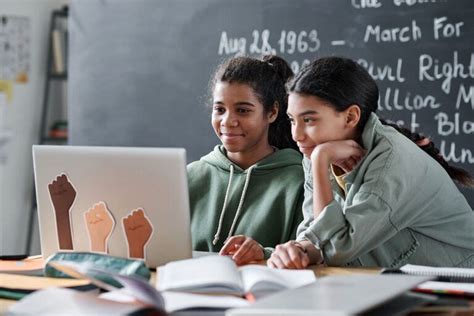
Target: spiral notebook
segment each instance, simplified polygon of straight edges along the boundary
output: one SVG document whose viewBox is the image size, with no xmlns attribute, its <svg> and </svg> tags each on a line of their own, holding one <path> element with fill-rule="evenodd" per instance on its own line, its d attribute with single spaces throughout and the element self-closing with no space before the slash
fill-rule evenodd
<svg viewBox="0 0 474 316">
<path fill-rule="evenodd" d="M 474 269 L 465 268 L 435 267 L 407 264 L 398 269 L 386 269 L 381 273 L 398 273 L 423 276 L 429 276 L 437 278 L 433 281 L 429 281 L 421 284 L 415 289 L 420 292 L 451 295 L 474 296 Z"/>
<path fill-rule="evenodd" d="M 400 269 L 402 273 L 416 275 L 429 276 L 436 277 L 437 281 L 452 282 L 459 282 L 474 283 L 474 269 L 464 268 L 431 267 L 429 266 L 414 265 L 408 264 L 401 267 Z"/>
</svg>

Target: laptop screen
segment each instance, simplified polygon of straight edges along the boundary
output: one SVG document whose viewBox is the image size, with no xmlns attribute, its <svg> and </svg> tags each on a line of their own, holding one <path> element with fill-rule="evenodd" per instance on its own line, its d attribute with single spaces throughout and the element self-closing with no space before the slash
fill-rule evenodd
<svg viewBox="0 0 474 316">
<path fill-rule="evenodd" d="M 88 147 L 76 146 L 51 146 L 39 145 L 33 147 L 33 155 L 38 213 L 42 254 L 46 257 L 57 251 L 90 251 L 131 258 L 143 258 L 149 267 L 155 267 L 172 261 L 191 257 L 191 240 L 185 150 L 177 148 Z"/>
</svg>

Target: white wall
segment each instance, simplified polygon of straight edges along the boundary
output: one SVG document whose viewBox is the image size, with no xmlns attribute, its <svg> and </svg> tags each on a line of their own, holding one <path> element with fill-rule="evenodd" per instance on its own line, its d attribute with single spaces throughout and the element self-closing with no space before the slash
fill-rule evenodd
<svg viewBox="0 0 474 316">
<path fill-rule="evenodd" d="M 3 124 L 3 130 L 9 130 L 10 141 L 0 149 L 6 153 L 3 163 L 0 163 L 0 255 L 25 252 L 29 217 L 30 213 L 33 185 L 33 175 L 31 146 L 39 140 L 39 129 L 46 71 L 47 49 L 49 27 L 51 10 L 58 8 L 70 1 L 64 0 L 0 0 L 0 15 L 22 16 L 30 19 L 30 42 L 29 79 L 26 84 L 13 84 L 13 97 L 10 103 L 0 100 L 0 124 Z M 39 247 L 36 231 L 35 236 L 35 244 L 32 253 L 39 253 Z"/>
</svg>

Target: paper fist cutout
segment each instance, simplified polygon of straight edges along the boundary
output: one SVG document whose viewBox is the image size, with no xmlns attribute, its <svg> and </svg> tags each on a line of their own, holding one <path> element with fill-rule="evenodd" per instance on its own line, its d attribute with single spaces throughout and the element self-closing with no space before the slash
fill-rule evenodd
<svg viewBox="0 0 474 316">
<path fill-rule="evenodd" d="M 127 216 L 122 219 L 123 227 L 126 237 L 128 245 L 130 258 L 144 258 L 144 249 L 152 234 L 153 228 L 150 222 L 146 216 L 143 209 L 139 208 L 134 210 Z"/>
<path fill-rule="evenodd" d="M 55 213 L 56 217 L 56 222 L 58 234 L 59 248 L 64 250 L 68 249 L 73 250 L 71 225 L 70 220 L 70 210 L 74 202 L 77 193 L 67 177 L 64 173 L 56 177 L 57 178 L 52 183 L 48 184 L 48 188 Z"/>
<path fill-rule="evenodd" d="M 90 249 L 91 251 L 107 253 L 108 249 L 107 242 L 113 230 L 115 223 L 112 215 L 106 206 L 105 202 L 101 201 L 84 213 L 84 217 L 88 231 L 90 242 Z"/>
</svg>

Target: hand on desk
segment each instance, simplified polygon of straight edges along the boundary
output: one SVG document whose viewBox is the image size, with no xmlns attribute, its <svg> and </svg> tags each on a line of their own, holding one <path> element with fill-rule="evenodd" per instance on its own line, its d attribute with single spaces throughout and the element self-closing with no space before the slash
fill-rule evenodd
<svg viewBox="0 0 474 316">
<path fill-rule="evenodd" d="M 107 242 L 112 232 L 114 225 L 114 221 L 112 216 L 110 212 L 107 208 L 104 202 L 101 201 L 84 213 L 86 224 L 88 230 L 90 242 L 90 246 L 91 251 L 107 253 Z"/>
<path fill-rule="evenodd" d="M 230 255 L 237 265 L 240 265 L 248 263 L 252 261 L 259 261 L 264 259 L 264 254 L 263 247 L 257 242 L 250 237 L 242 235 L 237 235 L 228 239 L 223 247 L 220 252 L 220 255 Z"/>
<path fill-rule="evenodd" d="M 294 241 L 290 241 L 276 246 L 275 250 L 267 261 L 267 266 L 274 268 L 287 269 L 304 269 L 309 265 L 310 261 L 308 255 L 304 251 L 300 244 Z"/>
<path fill-rule="evenodd" d="M 54 208 L 58 233 L 59 247 L 61 249 L 73 249 L 72 238 L 72 234 L 70 220 L 70 211 L 76 196 L 76 191 L 65 174 L 60 174 L 52 183 L 48 184 L 48 187 L 52 203 Z"/>
<path fill-rule="evenodd" d="M 123 226 L 126 236 L 128 242 L 129 252 L 129 258 L 144 258 L 144 249 L 146 244 L 149 240 L 153 232 L 153 228 L 148 219 L 145 215 L 143 209 L 139 208 L 134 210 L 133 210 L 131 214 L 123 218 Z"/>
</svg>

